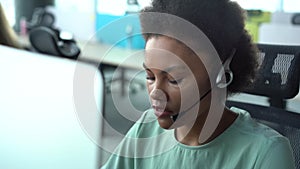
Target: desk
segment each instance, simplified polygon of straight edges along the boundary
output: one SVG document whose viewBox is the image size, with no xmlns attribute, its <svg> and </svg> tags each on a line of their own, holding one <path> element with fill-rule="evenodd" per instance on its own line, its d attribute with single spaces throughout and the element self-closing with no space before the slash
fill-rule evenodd
<svg viewBox="0 0 300 169">
<path fill-rule="evenodd" d="M 98 42 L 88 41 L 77 41 L 77 44 L 81 50 L 81 54 L 79 55 L 78 60 L 81 61 L 91 63 L 99 67 L 100 64 L 110 65 L 119 69 L 121 74 L 119 78 L 116 80 L 120 80 L 121 84 L 121 91 L 123 97 L 125 94 L 125 84 L 126 80 L 125 73 L 126 69 L 135 69 L 140 70 L 142 69 L 142 65 L 144 58 L 144 51 L 143 49 L 139 50 L 135 50 L 123 48 L 107 44 L 102 44 Z M 26 36 L 20 36 L 19 39 L 20 39 L 20 43 L 25 46 L 30 47 L 30 43 L 28 37 Z"/>
<path fill-rule="evenodd" d="M 84 61 L 96 63 L 100 64 L 101 63 L 118 67 L 119 66 L 121 66 L 125 68 L 133 69 L 137 69 L 141 70 L 142 68 L 142 64 L 144 59 L 143 54 L 144 49 L 138 50 L 126 49 L 111 45 L 92 41 L 82 41 L 78 40 L 77 44 L 81 50 L 81 53 L 78 59 Z M 25 46 L 30 47 L 30 43 L 28 37 L 26 36 L 19 36 L 19 40 L 22 45 Z"/>
</svg>

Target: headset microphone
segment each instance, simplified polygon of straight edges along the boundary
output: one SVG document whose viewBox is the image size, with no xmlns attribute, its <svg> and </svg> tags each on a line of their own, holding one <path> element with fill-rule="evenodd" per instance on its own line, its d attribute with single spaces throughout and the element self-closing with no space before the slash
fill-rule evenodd
<svg viewBox="0 0 300 169">
<path fill-rule="evenodd" d="M 179 114 L 180 114 L 180 116 L 184 115 L 185 113 L 189 111 L 195 106 L 203 99 L 211 92 L 211 89 L 209 89 L 205 94 L 201 96 L 199 100 L 198 100 L 192 105 L 187 109 L 181 112 L 180 113 L 173 116 L 172 117 L 173 121 L 175 122 Z"/>
<path fill-rule="evenodd" d="M 219 88 L 224 88 L 228 86 L 233 80 L 233 73 L 230 68 L 230 64 L 234 55 L 235 55 L 236 49 L 234 48 L 231 53 L 231 54 L 228 59 L 227 58 L 224 64 L 223 64 L 224 69 L 224 74 L 222 70 L 222 67 L 218 74 L 216 79 L 216 83 L 215 85 Z M 195 106 L 211 92 L 212 88 L 211 88 L 203 95 L 193 104 L 190 107 L 183 111 L 178 114 L 171 117 L 173 119 L 174 123 L 178 117 L 178 115 L 182 116 L 183 115 L 187 112 L 189 111 Z M 223 73 L 225 76 L 224 78 Z M 225 81 L 225 82 L 222 81 L 226 80 Z"/>
</svg>

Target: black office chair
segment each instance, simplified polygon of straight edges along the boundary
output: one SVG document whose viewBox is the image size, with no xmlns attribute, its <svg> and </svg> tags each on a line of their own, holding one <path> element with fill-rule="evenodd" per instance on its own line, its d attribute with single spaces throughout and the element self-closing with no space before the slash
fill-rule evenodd
<svg viewBox="0 0 300 169">
<path fill-rule="evenodd" d="M 296 168 L 300 169 L 300 112 L 297 113 L 286 110 L 286 100 L 294 97 L 299 93 L 300 61 L 300 46 L 288 46 L 276 45 L 258 44 L 260 62 L 260 66 L 258 76 L 253 85 L 246 89 L 244 92 L 250 94 L 268 97 L 269 99 L 270 106 L 264 106 L 242 102 L 229 100 L 226 104 L 229 107 L 238 107 L 248 111 L 252 117 L 276 130 L 289 139 L 295 156 Z"/>
<path fill-rule="evenodd" d="M 41 26 L 50 27 L 48 28 L 53 28 L 55 22 L 55 18 L 54 14 L 48 11 L 44 8 L 38 7 L 39 8 L 35 8 L 33 12 L 32 18 L 30 22 L 27 22 L 27 29 L 30 30 L 37 27 Z"/>
<path fill-rule="evenodd" d="M 292 24 L 296 25 L 300 25 L 300 13 L 297 13 L 293 15 L 292 18 Z"/>
<path fill-rule="evenodd" d="M 29 33 L 29 38 L 31 45 L 36 51 L 40 53 L 47 54 L 55 56 L 58 56 L 71 59 L 77 59 L 80 53 L 80 49 L 73 38 L 67 39 L 60 37 L 60 31 L 43 26 L 38 26 L 40 27 L 33 28 Z"/>
<path fill-rule="evenodd" d="M 29 31 L 29 38 L 32 49 L 33 50 L 40 53 L 56 56 L 72 59 L 76 60 L 80 53 L 80 49 L 77 45 L 74 39 L 72 34 L 68 32 L 68 36 L 60 36 L 66 34 L 66 32 L 62 32 L 58 29 L 54 28 L 55 16 L 50 12 L 43 8 L 36 8 L 33 14 L 32 19 L 27 25 L 27 29 L 31 31 Z"/>
<path fill-rule="evenodd" d="M 258 53 L 260 65 L 257 78 L 255 82 L 252 86 L 245 90 L 246 93 L 263 96 L 265 96 L 269 98 L 270 105 L 276 107 L 280 108 L 285 109 L 286 105 L 286 99 L 290 99 L 294 97 L 298 94 L 299 90 L 299 84 L 300 58 L 300 46 L 288 46 L 276 45 L 258 44 L 257 46 L 260 52 Z"/>
</svg>

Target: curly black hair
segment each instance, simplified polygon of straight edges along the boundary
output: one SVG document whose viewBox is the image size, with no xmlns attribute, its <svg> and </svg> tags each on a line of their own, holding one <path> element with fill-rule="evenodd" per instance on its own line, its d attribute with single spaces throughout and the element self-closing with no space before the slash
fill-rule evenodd
<svg viewBox="0 0 300 169">
<path fill-rule="evenodd" d="M 205 34 L 211 42 L 218 53 L 221 60 L 223 61 L 227 59 L 234 48 L 237 50 L 231 62 L 230 67 L 234 75 L 233 82 L 227 87 L 228 95 L 241 92 L 252 83 L 255 77 L 258 65 L 257 60 L 257 49 L 250 36 L 245 29 L 245 12 L 237 3 L 227 0 L 153 0 L 151 5 L 141 10 L 141 14 L 148 12 L 163 13 L 174 15 L 183 19 L 193 24 Z M 144 17 L 140 14 L 140 20 L 143 33 L 146 28 L 154 25 L 163 32 L 164 26 L 167 22 L 159 21 L 155 18 Z M 145 33 L 143 35 L 146 41 L 153 36 L 160 36 L 157 34 Z"/>
</svg>

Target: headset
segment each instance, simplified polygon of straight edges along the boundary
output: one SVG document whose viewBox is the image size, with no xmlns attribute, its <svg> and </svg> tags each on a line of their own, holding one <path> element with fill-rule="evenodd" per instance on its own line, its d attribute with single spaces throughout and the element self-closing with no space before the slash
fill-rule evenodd
<svg viewBox="0 0 300 169">
<path fill-rule="evenodd" d="M 236 52 L 236 49 L 234 48 L 231 53 L 229 57 L 225 61 L 223 65 L 223 68 L 220 68 L 219 72 L 216 79 L 215 86 L 219 88 L 225 88 L 231 84 L 233 80 L 233 73 L 231 69 L 230 68 L 230 64 L 232 61 L 232 59 Z M 175 122 L 179 114 L 181 116 L 192 109 L 195 106 L 202 100 L 211 92 L 212 88 L 211 88 L 206 92 L 193 104 L 188 108 L 180 113 L 176 115 L 171 117 L 173 120 Z M 224 73 L 223 71 L 224 68 Z"/>
</svg>

